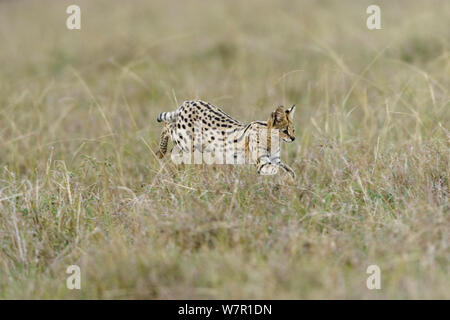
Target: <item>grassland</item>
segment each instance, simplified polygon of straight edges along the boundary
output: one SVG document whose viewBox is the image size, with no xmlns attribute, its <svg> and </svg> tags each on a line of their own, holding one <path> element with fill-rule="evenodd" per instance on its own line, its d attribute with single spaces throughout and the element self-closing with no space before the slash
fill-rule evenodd
<svg viewBox="0 0 450 320">
<path fill-rule="evenodd" d="M 272 298 L 276 299 L 347 298 L 450 298 L 449 258 L 450 50 L 450 1 L 376 1 L 381 6 L 382 30 L 367 30 L 365 9 L 373 1 L 76 1 L 83 13 L 80 32 L 65 29 L 67 1 L 0 1 L 0 298 L 162 299 L 169 298 Z M 283 158 L 298 174 L 294 183 L 284 175 L 259 177 L 252 166 L 175 166 L 168 158 L 160 162 L 155 156 L 160 128 L 155 119 L 159 112 L 173 110 L 184 100 L 197 98 L 210 101 L 242 121 L 265 120 L 276 105 L 296 103 L 296 142 L 284 146 Z M 75 264 L 81 266 L 82 290 L 66 289 L 66 267 Z M 366 289 L 366 268 L 373 263 L 381 268 L 382 290 Z"/>
</svg>

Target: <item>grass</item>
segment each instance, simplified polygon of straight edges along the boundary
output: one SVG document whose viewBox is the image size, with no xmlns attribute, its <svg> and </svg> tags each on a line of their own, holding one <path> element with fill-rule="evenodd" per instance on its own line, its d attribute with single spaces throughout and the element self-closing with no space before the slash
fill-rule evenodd
<svg viewBox="0 0 450 320">
<path fill-rule="evenodd" d="M 365 26 L 368 1 L 263 1 L 192 2 L 166 1 L 77 1 L 82 11 L 82 30 L 69 32 L 65 27 L 67 1 L 0 1 L 0 298 L 87 299 L 244 298 L 301 299 L 331 298 L 380 299 L 450 298 L 449 264 L 450 32 L 450 4 L 446 1 L 380 1 L 382 30 L 369 31 Z M 259 177 L 252 166 L 175 166 L 168 158 L 160 162 L 155 156 L 161 126 L 154 121 L 159 112 L 173 110 L 184 100 L 197 98 L 210 101 L 240 120 L 265 120 L 276 105 L 296 103 L 296 142 L 283 147 L 283 159 L 298 173 L 293 184 L 286 175 Z M 75 264 L 81 266 L 81 290 L 66 289 L 66 267 Z M 374 263 L 381 268 L 381 290 L 366 289 L 366 268 Z"/>
</svg>

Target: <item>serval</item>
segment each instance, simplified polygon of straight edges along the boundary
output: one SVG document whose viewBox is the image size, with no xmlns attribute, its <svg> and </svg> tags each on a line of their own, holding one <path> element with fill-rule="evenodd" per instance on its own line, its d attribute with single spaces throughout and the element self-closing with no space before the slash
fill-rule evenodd
<svg viewBox="0 0 450 320">
<path fill-rule="evenodd" d="M 246 124 L 234 119 L 218 107 L 200 100 L 194 101 L 185 101 L 177 110 L 170 112 L 161 112 L 156 120 L 165 124 L 161 133 L 159 145 L 158 158 L 163 158 L 167 151 L 169 137 L 184 154 L 192 154 L 196 151 L 209 155 L 215 154 L 214 163 L 248 163 L 256 164 L 258 173 L 264 175 L 272 175 L 277 173 L 280 167 L 295 179 L 295 172 L 280 160 L 279 138 L 285 142 L 293 142 L 295 130 L 293 120 L 295 109 L 295 105 L 287 109 L 282 106 L 277 107 L 270 115 L 267 121 L 253 121 Z M 225 162 L 223 157 L 225 153 Z"/>
</svg>

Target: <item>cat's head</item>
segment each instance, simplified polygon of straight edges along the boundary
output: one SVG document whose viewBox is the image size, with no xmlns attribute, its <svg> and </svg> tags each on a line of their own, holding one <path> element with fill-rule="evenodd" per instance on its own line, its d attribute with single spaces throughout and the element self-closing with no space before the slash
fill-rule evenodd
<svg viewBox="0 0 450 320">
<path fill-rule="evenodd" d="M 295 131 L 293 119 L 295 110 L 295 104 L 291 107 L 285 110 L 283 106 L 277 107 L 271 114 L 268 120 L 268 126 L 273 129 L 278 129 L 279 131 L 280 137 L 283 141 L 288 142 L 293 142 L 295 139 Z"/>
</svg>

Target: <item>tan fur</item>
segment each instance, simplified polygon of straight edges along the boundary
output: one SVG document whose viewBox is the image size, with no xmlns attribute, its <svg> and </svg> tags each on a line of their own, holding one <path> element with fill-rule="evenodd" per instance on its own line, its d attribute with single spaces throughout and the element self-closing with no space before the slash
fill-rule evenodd
<svg viewBox="0 0 450 320">
<path fill-rule="evenodd" d="M 271 129 L 279 130 L 280 138 L 287 143 L 294 140 L 294 132 L 293 117 L 295 106 L 286 110 L 281 106 L 271 113 L 267 121 L 255 121 L 245 124 L 234 119 L 217 107 L 211 104 L 199 100 L 195 101 L 186 101 L 176 110 L 172 112 L 163 112 L 158 117 L 159 122 L 164 121 L 165 125 L 161 133 L 159 148 L 157 154 L 158 158 L 163 158 L 167 151 L 168 137 L 184 152 L 192 152 L 194 137 L 201 134 L 205 146 L 211 150 L 218 148 L 225 151 L 232 144 L 245 139 L 243 145 L 246 161 L 256 163 L 259 174 L 275 174 L 281 168 L 288 172 L 294 179 L 295 175 L 291 168 L 284 164 L 276 154 L 274 155 L 271 149 Z M 267 143 L 265 147 L 260 143 L 260 130 L 267 130 Z M 201 128 L 193 128 L 199 123 Z"/>
</svg>

